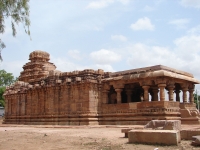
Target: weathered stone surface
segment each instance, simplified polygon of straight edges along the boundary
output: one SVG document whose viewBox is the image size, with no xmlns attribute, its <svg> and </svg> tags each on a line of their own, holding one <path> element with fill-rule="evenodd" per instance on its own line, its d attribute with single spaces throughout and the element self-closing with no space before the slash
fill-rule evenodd
<svg viewBox="0 0 200 150">
<path fill-rule="evenodd" d="M 163 130 L 181 130 L 181 121 L 179 120 L 167 120 L 163 128 Z"/>
<path fill-rule="evenodd" d="M 192 74 L 181 71 L 161 65 L 111 73 L 112 72 L 105 72 L 101 69 L 95 70 L 91 69 L 77 70 L 70 72 L 63 72 L 56 70 L 56 66 L 52 63 L 49 62 L 51 56 L 46 52 L 37 50 L 31 53 L 29 56 L 30 61 L 23 66 L 23 70 L 19 77 L 19 81 L 6 88 L 4 95 L 5 99 L 5 119 L 4 123 L 31 124 L 59 124 L 82 125 L 96 124 L 105 125 L 144 125 L 153 119 L 166 120 L 180 120 L 187 123 L 199 122 L 199 116 L 197 113 L 193 98 L 194 84 L 200 83 L 199 81 L 194 78 Z M 165 126 L 156 128 L 171 129 L 179 129 L 178 125 L 168 123 Z M 180 105 L 180 94 L 181 90 L 184 94 L 184 103 Z M 185 118 L 183 112 L 179 110 L 181 106 L 181 110 L 188 110 L 189 115 Z M 169 92 L 169 100 L 166 99 L 165 90 L 166 88 Z M 176 102 L 174 99 L 173 90 L 176 91 Z M 187 90 L 189 90 L 189 99 L 187 104 Z M 151 101 L 150 98 L 149 93 L 151 96 Z"/>
<path fill-rule="evenodd" d="M 125 136 L 123 137 L 128 138 L 128 132 L 132 130 L 131 128 L 127 128 L 125 129 L 121 129 L 121 132 L 125 134 Z"/>
<path fill-rule="evenodd" d="M 153 120 L 151 121 L 143 127 L 146 128 L 157 129 L 166 130 L 180 130 L 181 128 L 181 124 L 180 120 Z"/>
<path fill-rule="evenodd" d="M 124 133 L 126 135 L 123 137 L 128 138 L 128 132 L 131 130 L 136 129 L 140 129 L 138 130 L 144 129 L 144 126 L 139 125 L 141 126 L 136 126 L 135 124 L 135 126 L 131 128 L 127 128 L 121 129 L 121 133 Z"/>
<path fill-rule="evenodd" d="M 181 133 L 181 139 L 186 140 L 192 140 L 192 137 L 195 136 L 200 135 L 200 130 L 198 129 L 195 130 L 195 129 L 191 130 L 181 130 L 180 135 Z"/>
<path fill-rule="evenodd" d="M 180 135 L 180 131 L 174 130 L 132 130 L 128 132 L 128 139 L 129 143 L 136 143 L 149 144 L 153 144 L 170 145 L 178 145 L 181 139 Z"/>
<path fill-rule="evenodd" d="M 196 136 L 193 136 L 192 138 L 193 142 L 192 140 L 192 145 L 196 146 L 200 146 L 200 135 Z"/>
</svg>

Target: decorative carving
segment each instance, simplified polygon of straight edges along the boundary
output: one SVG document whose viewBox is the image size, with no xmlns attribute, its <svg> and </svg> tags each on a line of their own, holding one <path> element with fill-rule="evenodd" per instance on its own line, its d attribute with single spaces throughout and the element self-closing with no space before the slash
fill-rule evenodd
<svg viewBox="0 0 200 150">
<path fill-rule="evenodd" d="M 143 80 L 139 82 L 141 86 L 148 86 L 153 85 L 153 84 L 152 80 Z"/>
<path fill-rule="evenodd" d="M 165 78 L 158 78 L 154 80 L 155 84 L 166 84 L 168 80 Z"/>
<path fill-rule="evenodd" d="M 136 123 L 134 120 L 137 119 L 137 123 L 142 122 L 148 121 L 149 118 L 153 118 L 157 119 L 166 118 L 180 119 L 180 109 L 186 109 L 190 107 L 191 112 L 195 113 L 196 110 L 193 97 L 194 87 L 194 83 L 199 83 L 191 74 L 160 66 L 156 66 L 112 73 L 101 70 L 86 69 L 82 71 L 62 72 L 55 70 L 55 65 L 49 62 L 49 54 L 41 51 L 35 51 L 30 54 L 30 62 L 26 63 L 23 67 L 24 70 L 20 73 L 19 81 L 7 87 L 4 95 L 6 104 L 5 111 L 5 123 L 25 123 L 29 124 L 33 123 L 44 124 L 73 124 L 78 122 L 80 124 L 108 124 L 110 123 L 115 124 Z M 189 90 L 190 96 L 190 103 L 184 103 L 185 108 L 182 108 L 180 102 L 173 102 L 173 90 L 175 90 L 177 95 L 177 101 L 179 101 L 179 96 L 180 88 L 184 93 L 184 102 L 186 102 L 185 97 L 186 91 Z M 169 93 L 169 101 L 165 101 L 165 86 Z M 152 97 L 152 101 L 149 103 L 149 91 Z M 158 93 L 160 90 L 160 101 L 158 101 Z"/>
</svg>

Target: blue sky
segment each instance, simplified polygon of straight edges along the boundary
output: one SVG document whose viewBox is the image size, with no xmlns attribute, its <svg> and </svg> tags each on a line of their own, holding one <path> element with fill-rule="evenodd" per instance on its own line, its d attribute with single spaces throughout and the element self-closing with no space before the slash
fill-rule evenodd
<svg viewBox="0 0 200 150">
<path fill-rule="evenodd" d="M 22 25 L 17 26 L 17 34 L 16 38 L 12 37 L 11 27 L 9 18 L 6 22 L 6 32 L 1 37 L 7 47 L 1 52 L 4 60 L 0 65 L 1 68 L 18 76 L 22 70 L 22 66 L 28 61 L 29 53 L 35 50 L 43 50 L 48 52 L 51 57 L 51 61 L 57 66 L 57 70 L 66 71 L 81 70 L 90 68 L 95 69 L 103 69 L 106 71 L 117 71 L 162 64 L 174 68 L 192 73 L 196 78 L 200 80 L 200 13 L 200 0 L 109 0 L 61 0 L 57 1 L 53 0 L 30 0 L 31 40 L 25 33 Z"/>
</svg>

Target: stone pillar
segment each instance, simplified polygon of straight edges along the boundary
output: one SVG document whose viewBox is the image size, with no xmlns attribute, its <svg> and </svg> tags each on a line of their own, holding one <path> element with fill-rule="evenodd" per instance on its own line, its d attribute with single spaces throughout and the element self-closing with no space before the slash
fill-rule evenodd
<svg viewBox="0 0 200 150">
<path fill-rule="evenodd" d="M 142 86 L 142 87 L 144 90 L 144 101 L 149 101 L 149 92 L 148 91 L 150 86 Z"/>
<path fill-rule="evenodd" d="M 159 90 L 158 87 L 153 87 L 152 89 L 153 93 L 153 97 L 152 101 L 158 101 L 158 94 Z"/>
<path fill-rule="evenodd" d="M 108 104 L 108 95 L 109 91 L 108 90 L 104 90 L 103 93 L 103 99 L 102 103 L 107 104 Z"/>
<path fill-rule="evenodd" d="M 175 90 L 176 96 L 176 101 L 179 102 L 180 102 L 180 94 L 179 96 L 180 90 L 178 89 Z"/>
<path fill-rule="evenodd" d="M 166 84 L 158 84 L 158 86 L 160 89 L 160 101 L 165 101 L 165 91 L 164 90 L 166 86 Z"/>
<path fill-rule="evenodd" d="M 194 103 L 194 94 L 193 96 L 194 89 L 189 89 L 189 101 L 190 103 Z"/>
<path fill-rule="evenodd" d="M 186 103 L 187 103 L 187 94 L 188 88 L 184 88 L 183 90 L 182 88 L 183 94 L 183 102 Z"/>
<path fill-rule="evenodd" d="M 175 87 L 174 85 L 170 85 L 168 86 L 169 92 L 168 91 L 169 97 L 169 101 L 173 101 L 174 99 L 173 91 Z"/>
<path fill-rule="evenodd" d="M 122 89 L 115 89 L 115 90 L 117 93 L 117 103 L 121 103 L 121 93 Z"/>
<path fill-rule="evenodd" d="M 132 90 L 131 89 L 127 89 L 126 93 L 127 95 L 127 101 L 128 103 L 132 101 L 131 100 Z"/>
</svg>

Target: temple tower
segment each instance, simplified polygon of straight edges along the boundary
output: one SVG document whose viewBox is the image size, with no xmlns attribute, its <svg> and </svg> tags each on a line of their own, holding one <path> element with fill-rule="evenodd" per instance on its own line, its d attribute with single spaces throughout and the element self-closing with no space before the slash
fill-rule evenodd
<svg viewBox="0 0 200 150">
<path fill-rule="evenodd" d="M 28 82 L 30 83 L 35 82 L 39 80 L 48 76 L 49 75 L 49 71 L 57 69 L 56 68 L 56 66 L 52 63 L 49 62 L 50 58 L 48 57 L 50 57 L 49 53 L 43 51 L 37 50 L 30 53 L 29 58 L 30 62 L 26 63 L 23 67 L 24 70 L 20 73 L 19 80 L 20 81 Z"/>
</svg>

